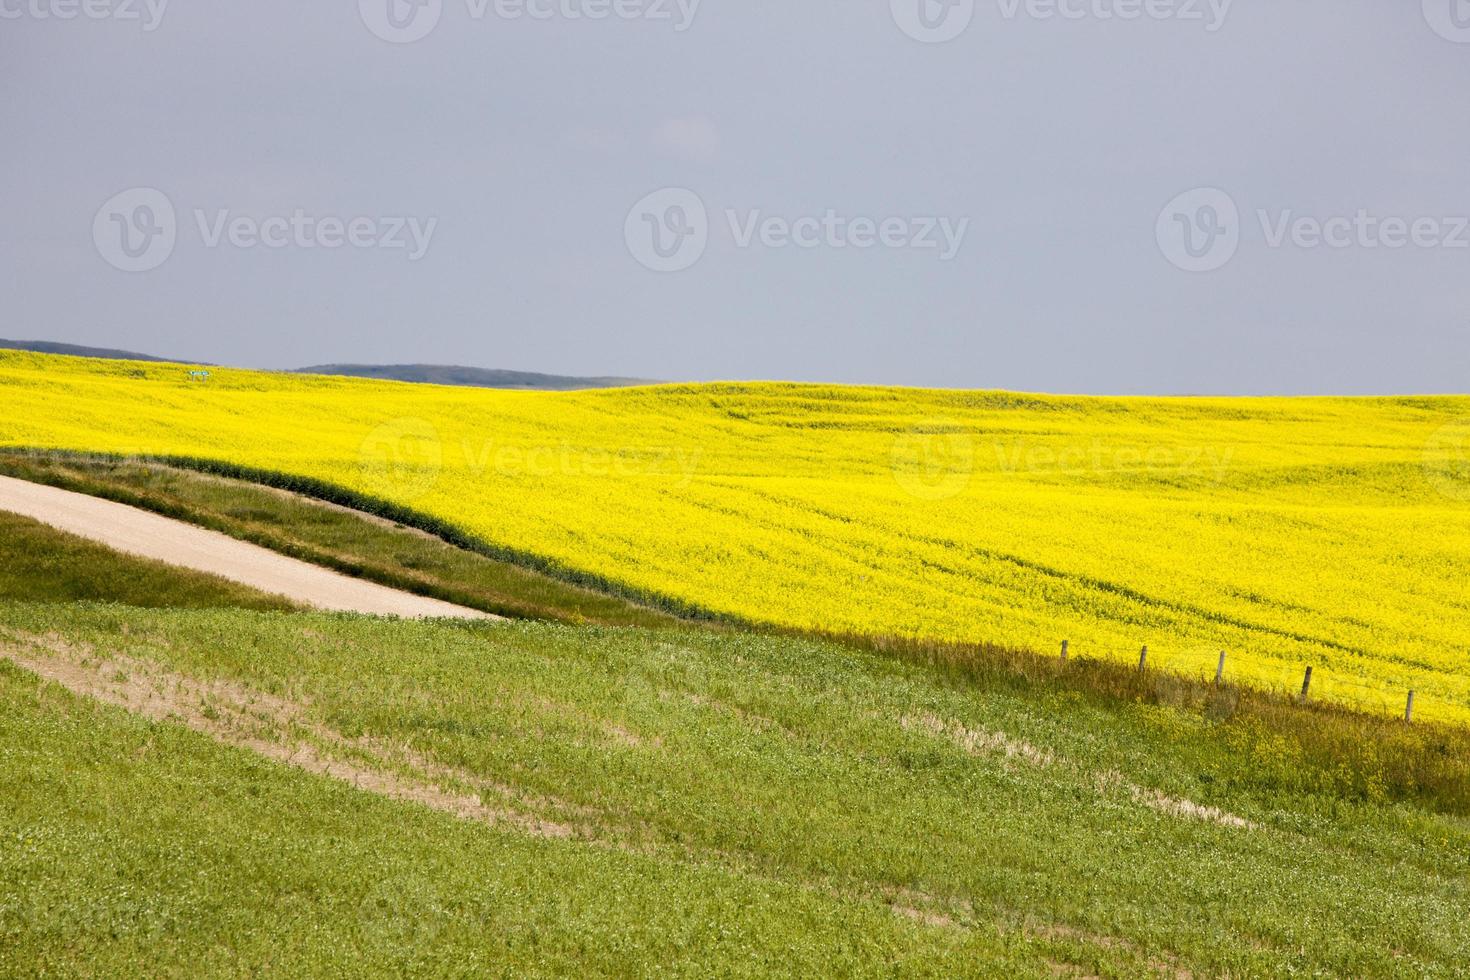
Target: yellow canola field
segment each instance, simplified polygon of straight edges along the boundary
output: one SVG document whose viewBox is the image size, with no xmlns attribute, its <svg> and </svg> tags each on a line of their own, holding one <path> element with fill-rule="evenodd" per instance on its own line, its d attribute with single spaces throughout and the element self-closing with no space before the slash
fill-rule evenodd
<svg viewBox="0 0 1470 980">
<path fill-rule="evenodd" d="M 1321 399 L 1103 398 L 777 384 L 687 385 L 572 393 L 489 391 L 218 369 L 201 381 L 184 367 L 0 352 L 0 444 L 107 452 L 185 455 L 312 477 L 412 507 L 486 539 L 632 588 L 754 621 L 813 629 L 989 641 L 1050 651 L 1067 638 L 1074 653 L 1134 661 L 1145 643 L 1153 665 L 1212 677 L 1219 650 L 1228 650 L 1231 680 L 1294 689 L 1311 663 L 1314 696 L 1399 713 L 1408 689 L 1417 690 L 1416 716 L 1470 721 L 1470 398 Z"/>
</svg>

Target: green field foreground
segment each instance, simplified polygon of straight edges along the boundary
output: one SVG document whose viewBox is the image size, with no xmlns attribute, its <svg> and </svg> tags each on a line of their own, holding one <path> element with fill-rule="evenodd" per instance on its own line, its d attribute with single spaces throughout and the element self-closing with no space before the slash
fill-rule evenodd
<svg viewBox="0 0 1470 980">
<path fill-rule="evenodd" d="M 0 604 L 0 641 L 10 653 L 84 680 L 104 700 L 131 688 L 174 699 L 175 721 L 152 722 L 74 697 L 10 665 L 0 666 L 0 794 L 9 802 L 0 825 L 0 971 L 331 972 L 361 968 L 500 972 L 1037 975 L 1068 968 L 1104 975 L 1230 975 L 1457 976 L 1470 959 L 1470 822 L 1410 805 L 1352 798 L 1329 771 L 1293 757 L 1282 737 L 1181 711 L 1059 692 L 1046 698 L 944 683 L 922 669 L 816 642 L 746 636 L 515 623 L 472 626 L 239 610 L 143 610 L 107 604 Z M 305 759 L 335 759 L 365 784 L 419 788 L 395 801 L 272 761 L 230 743 L 232 733 Z"/>
<path fill-rule="evenodd" d="M 338 976 L 380 974 L 591 976 L 643 973 L 755 975 L 865 971 L 883 962 L 916 974 L 959 974 L 971 969 L 1028 974 L 1047 962 L 1043 952 L 992 936 L 958 937 L 914 928 L 879 907 L 758 878 L 493 830 L 410 804 L 397 803 L 212 742 L 179 726 L 150 724 L 39 685 L 34 678 L 0 662 L 0 740 L 5 746 L 0 776 L 6 801 L 0 823 L 0 972 L 9 976 Z"/>
</svg>

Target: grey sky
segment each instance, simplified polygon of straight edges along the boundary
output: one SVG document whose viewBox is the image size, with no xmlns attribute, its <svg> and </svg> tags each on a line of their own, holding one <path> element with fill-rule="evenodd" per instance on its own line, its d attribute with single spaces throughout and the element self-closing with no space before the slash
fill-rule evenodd
<svg viewBox="0 0 1470 980">
<path fill-rule="evenodd" d="M 702 0 L 685 31 L 678 2 L 667 0 L 669 19 L 623 17 L 655 0 L 626 0 L 604 20 L 506 18 L 472 0 L 443 0 L 434 29 L 414 43 L 389 43 L 368 29 L 390 0 L 169 2 L 154 30 L 145 0 L 127 1 L 141 20 L 48 17 L 84 0 L 0 0 L 0 205 L 6 336 L 69 341 L 271 368 L 334 361 L 425 362 L 676 379 L 764 378 L 1112 393 L 1337 393 L 1467 391 L 1470 374 L 1470 234 L 1456 221 L 1470 204 L 1470 0 L 1284 0 L 1237 0 L 1224 11 L 1200 0 L 1067 0 L 1076 20 L 1008 0 L 977 0 L 970 26 L 947 44 L 920 43 L 900 28 L 923 23 L 891 0 Z M 1239 211 L 1237 250 L 1214 272 L 1180 270 L 1156 234 L 1166 203 L 1199 187 L 1223 189 Z M 705 251 L 683 271 L 650 272 L 628 242 L 649 220 L 629 210 L 648 194 L 671 186 L 695 192 L 709 217 Z M 177 212 L 174 249 L 151 271 L 120 272 L 96 243 L 124 230 L 98 209 L 132 187 L 161 190 Z M 315 236 L 265 221 L 312 218 L 370 218 L 353 246 L 303 248 Z M 790 223 L 833 214 L 811 247 L 776 247 L 783 230 L 749 225 L 752 211 Z M 928 218 L 965 230 L 954 257 L 907 243 Z M 395 217 L 435 223 L 425 249 L 369 247 L 392 233 Z M 1373 222 L 1330 227 L 1334 248 L 1281 218 L 1352 219 L 1361 209 Z M 1162 228 L 1205 227 L 1197 195 Z M 888 244 L 864 234 L 899 216 Z M 233 242 L 220 216 L 248 219 Z M 284 246 L 250 246 L 253 227 Z M 585 13 L 600 0 L 553 0 Z"/>
</svg>

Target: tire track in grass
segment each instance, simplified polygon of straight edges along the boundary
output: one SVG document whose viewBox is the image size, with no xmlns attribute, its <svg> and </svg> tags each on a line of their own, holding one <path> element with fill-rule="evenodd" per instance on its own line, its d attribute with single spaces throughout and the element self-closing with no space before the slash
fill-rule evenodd
<svg viewBox="0 0 1470 980">
<path fill-rule="evenodd" d="M 567 838 L 575 834 L 573 826 L 523 808 L 488 804 L 482 796 L 445 789 L 435 779 L 492 789 L 499 795 L 513 799 L 522 795 L 510 787 L 488 786 L 482 778 L 433 763 L 405 747 L 391 747 L 370 738 L 352 739 L 307 719 L 303 706 L 233 682 L 197 680 L 124 655 L 103 655 L 70 644 L 58 636 L 22 636 L 25 645 L 0 644 L 1 657 L 76 694 L 109 704 L 156 722 L 178 722 L 217 741 L 396 800 L 420 804 L 465 819 L 510 826 L 538 837 Z"/>
<path fill-rule="evenodd" d="M 1116 790 L 1123 792 L 1134 802 L 1165 815 L 1181 819 L 1196 819 L 1235 829 L 1262 830 L 1260 825 L 1215 807 L 1200 804 L 1133 783 L 1115 769 L 1093 774 L 1076 764 L 1060 760 L 1051 752 L 998 731 L 973 728 L 956 721 L 948 721 L 930 713 L 902 716 L 898 724 L 906 731 L 917 731 L 950 744 L 975 757 L 1002 757 L 1007 761 L 1017 760 L 1039 769 L 1060 765 L 1084 777 L 1090 777 L 1095 791 L 1104 796 Z"/>
<path fill-rule="evenodd" d="M 396 801 L 410 803 L 506 831 L 718 867 L 731 874 L 796 885 L 837 900 L 874 902 L 920 927 L 962 931 L 999 928 L 1047 945 L 1059 940 L 1130 957 L 1158 975 L 1189 977 L 1170 954 L 1149 953 L 1130 941 L 1058 923 L 1039 925 L 1029 918 L 1017 928 L 985 919 L 967 899 L 935 895 L 893 882 L 795 877 L 774 874 L 757 855 L 719 850 L 659 839 L 655 827 L 627 839 L 605 821 L 612 816 L 568 801 L 534 795 L 434 761 L 409 747 L 366 736 L 351 738 L 309 717 L 309 704 L 288 700 L 234 681 L 194 678 L 148 661 L 71 642 L 59 635 L 0 630 L 0 657 L 75 694 L 117 707 L 157 723 L 178 723 L 211 739 Z M 998 753 L 1041 768 L 1055 764 L 1052 754 L 1002 734 L 979 731 L 928 715 L 903 718 L 902 728 L 949 740 L 971 755 Z M 1052 960 L 1057 972 L 1075 974 L 1076 967 L 1064 960 Z M 473 787 L 481 792 L 464 792 L 451 786 Z"/>
</svg>

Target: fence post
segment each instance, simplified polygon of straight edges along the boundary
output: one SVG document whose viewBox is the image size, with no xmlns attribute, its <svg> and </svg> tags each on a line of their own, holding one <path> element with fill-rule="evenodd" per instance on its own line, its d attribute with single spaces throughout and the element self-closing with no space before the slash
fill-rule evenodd
<svg viewBox="0 0 1470 980">
<path fill-rule="evenodd" d="M 1313 671 L 1312 666 L 1307 666 L 1301 692 L 1301 700 L 1304 702 L 1308 700 Z"/>
<path fill-rule="evenodd" d="M 1215 684 L 1218 688 L 1222 683 L 1226 660 L 1226 651 L 1221 651 L 1219 657 L 1215 680 Z"/>
<path fill-rule="evenodd" d="M 1061 653 L 1060 658 L 1062 663 L 1066 663 L 1068 656 L 1068 649 L 1069 643 L 1065 639 L 1061 644 Z"/>
<path fill-rule="evenodd" d="M 1415 696 L 1415 691 L 1409 690 L 1407 698 L 1407 702 L 1405 716 L 1405 722 L 1412 725 L 1413 712 Z"/>
<path fill-rule="evenodd" d="M 1142 647 L 1139 663 L 1139 668 L 1140 674 L 1146 670 L 1146 664 L 1148 652 L 1148 648 L 1146 645 Z"/>
</svg>

